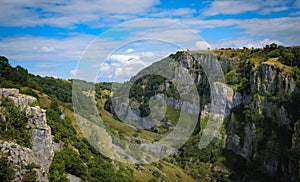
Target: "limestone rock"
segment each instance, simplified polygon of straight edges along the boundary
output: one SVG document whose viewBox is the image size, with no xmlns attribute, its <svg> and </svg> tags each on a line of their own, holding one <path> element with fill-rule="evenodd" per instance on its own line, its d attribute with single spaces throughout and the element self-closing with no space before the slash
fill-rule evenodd
<svg viewBox="0 0 300 182">
<path fill-rule="evenodd" d="M 236 153 L 238 153 L 239 149 L 240 137 L 238 135 L 234 134 L 233 135 L 229 135 L 227 138 L 226 146 L 228 150 L 231 150 L 235 152 Z"/>
<path fill-rule="evenodd" d="M 255 137 L 255 126 L 253 122 L 252 124 L 245 126 L 244 131 L 245 129 L 245 135 L 244 139 L 243 146 L 240 146 L 240 138 L 239 136 L 235 134 L 231 135 L 228 136 L 226 140 L 226 148 L 229 150 L 231 150 L 238 155 L 239 155 L 248 160 L 251 158 L 252 152 L 252 147 Z"/>
<path fill-rule="evenodd" d="M 10 162 L 11 163 L 13 168 L 15 172 L 14 179 L 14 181 L 22 181 L 23 177 L 24 174 L 29 171 L 23 166 L 28 166 L 28 165 L 36 163 L 36 161 L 32 150 L 28 148 L 24 147 L 21 146 L 13 142 L 9 142 L 0 140 L 0 148 L 1 152 L 0 153 L 0 157 L 7 157 L 9 163 Z M 38 168 L 36 169 L 37 173 L 42 173 L 42 168 Z"/>
<path fill-rule="evenodd" d="M 34 97 L 20 94 L 13 96 L 8 96 L 8 97 L 14 104 L 14 105 L 22 107 L 25 107 L 32 103 L 36 102 L 38 100 Z"/>
<path fill-rule="evenodd" d="M 14 105 L 18 106 L 25 107 L 32 103 L 36 102 L 37 100 L 36 98 L 31 96 L 20 94 L 19 95 L 19 90 L 14 88 L 1 88 L 0 91 L 0 98 L 5 97 L 6 97 L 14 103 Z"/>
<path fill-rule="evenodd" d="M 66 178 L 71 182 L 78 182 L 83 181 L 78 177 L 76 176 L 71 174 L 67 174 Z"/>
<path fill-rule="evenodd" d="M 2 97 L 15 96 L 19 95 L 19 90 L 14 88 L 0 88 L 0 99 Z"/>
<path fill-rule="evenodd" d="M 256 72 L 257 71 L 252 72 L 250 78 L 251 86 L 251 90 L 254 94 L 257 90 L 260 94 L 275 95 L 278 91 L 283 90 L 284 90 L 287 95 L 289 95 L 295 91 L 296 87 L 296 86 L 295 82 L 290 75 L 284 74 L 283 74 L 281 70 L 270 65 L 265 64 L 261 64 L 263 65 L 260 65 L 258 71 Z"/>
<path fill-rule="evenodd" d="M 219 82 L 217 82 L 213 84 L 214 88 L 212 93 L 212 97 L 215 101 L 215 103 L 214 103 L 216 107 L 215 110 L 215 112 L 219 114 L 223 114 L 227 117 L 228 117 L 232 108 L 242 103 L 242 97 L 240 93 L 236 92 L 234 92 L 233 88 L 226 84 Z"/>
<path fill-rule="evenodd" d="M 51 163 L 54 156 L 53 142 L 53 138 L 51 134 L 51 128 L 47 125 L 46 116 L 46 111 L 40 108 L 39 106 L 31 107 L 28 105 L 38 100 L 31 96 L 24 95 L 20 94 L 18 89 L 10 89 L 0 88 L 0 97 L 6 97 L 12 101 L 15 106 L 19 106 L 27 112 L 25 113 L 31 116 L 27 123 L 32 132 L 32 147 L 31 149 L 19 146 L 19 145 L 13 142 L 8 142 L 4 141 L 0 142 L 0 147 L 1 151 L 5 154 L 12 163 L 16 172 L 15 175 L 15 181 L 21 181 L 23 177 L 27 170 L 25 167 L 32 163 L 38 165 L 39 169 L 35 169 L 36 173 L 37 181 L 41 181 L 43 182 L 48 181 L 48 174 Z M 2 115 L 2 121 L 6 118 Z"/>
<path fill-rule="evenodd" d="M 35 158 L 37 162 L 43 169 L 43 173 L 40 177 L 42 182 L 43 181 L 47 181 L 48 179 L 47 174 L 48 174 L 52 159 L 53 159 L 54 155 L 53 142 L 51 132 L 51 128 L 47 125 L 46 121 L 46 117 L 45 110 L 39 108 L 41 107 L 37 106 L 34 106 L 36 107 L 31 107 L 32 118 L 28 121 L 32 129 L 33 138 L 32 145 L 32 150 Z"/>
</svg>

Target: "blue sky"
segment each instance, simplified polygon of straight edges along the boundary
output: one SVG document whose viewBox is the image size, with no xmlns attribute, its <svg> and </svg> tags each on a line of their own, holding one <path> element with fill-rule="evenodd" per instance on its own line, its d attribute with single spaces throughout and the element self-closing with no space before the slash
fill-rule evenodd
<svg viewBox="0 0 300 182">
<path fill-rule="evenodd" d="M 169 1 L 161 0 L 132 0 L 128 1 L 118 0 L 29 0 L 25 1 L 17 0 L 0 0 L 0 54 L 6 56 L 14 66 L 18 64 L 26 68 L 31 72 L 43 76 L 50 76 L 69 79 L 77 72 L 77 66 L 88 45 L 100 35 L 121 23 L 141 18 L 170 19 L 191 29 L 204 39 L 212 49 L 224 47 L 262 47 L 273 42 L 287 46 L 300 45 L 300 0 L 257 0 L 247 1 L 242 0 L 210 1 L 188 0 L 184 1 L 174 0 Z M 143 64 L 148 61 L 141 60 L 141 55 L 154 55 L 165 48 L 164 54 L 160 52 L 158 57 L 164 56 L 171 51 L 178 50 L 176 46 L 168 46 L 155 42 L 150 41 L 152 46 L 146 47 L 147 43 L 141 44 L 142 40 L 139 44 L 135 42 L 120 49 L 112 55 L 103 70 L 106 69 L 104 81 L 110 81 L 115 75 L 109 73 L 120 69 L 129 61 Z M 111 40 L 102 44 L 104 46 L 109 46 L 119 39 L 125 39 L 133 33 L 130 31 L 141 31 L 146 30 L 155 36 L 162 35 L 168 36 L 175 33 L 180 40 L 189 39 L 178 32 L 165 29 L 155 32 L 147 27 L 151 26 L 146 24 L 136 28 L 113 34 Z M 126 73 L 134 74 L 137 70 Z"/>
</svg>

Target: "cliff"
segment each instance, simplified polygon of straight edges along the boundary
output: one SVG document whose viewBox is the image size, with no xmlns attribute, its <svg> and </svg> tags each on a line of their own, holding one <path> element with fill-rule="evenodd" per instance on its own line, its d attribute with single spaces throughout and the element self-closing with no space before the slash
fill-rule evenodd
<svg viewBox="0 0 300 182">
<path fill-rule="evenodd" d="M 12 163 L 13 168 L 15 172 L 14 181 L 22 181 L 25 174 L 31 170 L 35 172 L 37 182 L 38 181 L 48 181 L 48 174 L 51 162 L 54 156 L 53 142 L 51 132 L 51 128 L 47 124 L 46 116 L 45 111 L 38 106 L 30 107 L 31 104 L 37 101 L 37 99 L 31 96 L 20 94 L 18 89 L 10 89 L 0 88 L 0 98 L 7 98 L 14 103 L 15 107 L 19 107 L 20 110 L 24 110 L 25 114 L 29 116 L 29 120 L 22 122 L 27 122 L 27 128 L 31 131 L 32 135 L 31 148 L 23 147 L 13 141 L 5 141 L 1 140 L 0 145 L 1 157 L 7 157 L 9 162 Z M 6 121 L 5 117 L 2 113 L 3 117 L 0 122 L 4 122 Z M 1 106 L 1 109 L 5 111 L 5 107 Z"/>
<path fill-rule="evenodd" d="M 142 106 L 149 106 L 145 102 L 155 95 L 159 95 L 165 102 L 167 106 L 176 109 L 172 112 L 186 111 L 194 114 L 195 106 L 182 103 L 180 92 L 184 91 L 178 85 L 174 85 L 174 80 L 196 86 L 200 97 L 201 114 L 199 115 L 201 127 L 205 127 L 208 116 L 224 119 L 224 131 L 213 135 L 220 140 L 224 140 L 225 151 L 230 151 L 247 161 L 244 167 L 246 172 L 240 175 L 247 179 L 260 179 L 265 178 L 257 174 L 264 174 L 266 179 L 289 180 L 296 180 L 296 170 L 297 166 L 290 152 L 295 147 L 299 140 L 296 134 L 299 126 L 295 124 L 299 118 L 298 106 L 292 108 L 300 94 L 299 86 L 297 83 L 300 76 L 296 66 L 292 66 L 282 63 L 282 58 L 270 58 L 267 51 L 262 49 L 250 50 L 243 50 L 221 50 L 215 51 L 215 55 L 199 51 L 188 51 L 178 52 L 140 72 L 131 80 L 133 91 L 129 100 L 130 109 L 123 112 L 128 114 L 128 120 L 137 122 L 140 118 L 144 119 L 143 113 L 150 113 Z M 174 69 L 173 73 L 176 77 L 163 79 L 158 76 L 142 76 L 148 73 L 157 73 L 163 75 L 158 70 L 167 66 L 172 67 L 177 63 L 186 70 Z M 169 124 L 159 123 L 155 128 L 154 123 L 146 127 L 152 131 L 161 133 L 166 129 L 172 130 L 176 124 L 169 116 L 171 111 L 167 110 L 165 120 Z M 216 98 L 219 102 L 214 103 L 214 108 L 209 98 Z M 221 68 L 224 74 L 224 78 L 217 74 Z M 233 166 L 231 171 L 240 171 Z M 158 88 L 156 92 L 152 91 L 153 87 Z M 220 64 L 214 64 L 217 58 Z M 255 166 L 256 173 L 251 169 Z M 229 161 L 232 156 L 226 156 Z M 137 95 L 144 95 L 140 99 Z M 251 178 L 250 173 L 255 173 Z M 114 111 L 113 106 L 109 110 Z M 200 135 L 204 132 L 200 129 Z M 187 155 L 183 152 L 182 156 Z M 118 106 L 119 102 L 114 104 Z M 142 123 L 150 123 L 146 121 Z"/>
</svg>

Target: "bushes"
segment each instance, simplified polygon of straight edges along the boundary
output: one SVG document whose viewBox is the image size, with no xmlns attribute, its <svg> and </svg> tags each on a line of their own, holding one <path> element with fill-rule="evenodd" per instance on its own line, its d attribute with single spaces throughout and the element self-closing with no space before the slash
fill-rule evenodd
<svg viewBox="0 0 300 182">
<path fill-rule="evenodd" d="M 94 155 L 89 157 L 88 160 L 86 157 L 85 159 L 81 158 L 83 150 L 80 150 L 80 155 L 73 149 L 67 148 L 59 152 L 58 151 L 55 155 L 50 168 L 49 177 L 49 181 L 67 181 L 65 173 L 69 173 L 75 175 L 79 177 L 85 181 L 125 181 L 130 181 L 130 179 L 120 173 L 115 171 L 114 167 L 108 161 L 103 159 L 102 155 Z"/>
<path fill-rule="evenodd" d="M 184 145 L 181 149 L 182 153 L 182 154 L 180 157 L 184 158 L 181 160 L 188 161 L 190 160 L 190 158 L 196 159 L 198 162 L 198 163 L 194 161 L 194 164 L 198 164 L 199 162 L 212 163 L 216 162 L 221 155 L 222 151 L 222 145 L 220 140 L 215 138 L 212 141 L 208 146 L 200 150 L 199 147 L 199 142 L 201 137 L 200 134 L 199 134 L 190 138 Z"/>
<path fill-rule="evenodd" d="M 129 178 L 116 171 L 114 167 L 107 158 L 102 155 L 89 144 L 86 139 L 82 138 L 78 136 L 75 129 L 71 123 L 71 117 L 67 113 L 65 119 L 60 119 L 60 109 L 59 102 L 53 101 L 47 111 L 47 123 L 51 126 L 52 130 L 55 140 L 62 140 L 65 144 L 66 148 L 61 151 L 56 153 L 50 167 L 49 177 L 49 181 L 67 181 L 65 173 L 69 173 L 79 177 L 84 181 L 129 181 Z"/>
<path fill-rule="evenodd" d="M 82 178 L 83 179 L 86 177 L 87 173 L 87 168 L 84 164 L 82 159 L 81 159 L 79 154 L 76 153 L 73 149 L 67 148 L 57 153 L 56 153 L 53 160 L 50 168 L 49 177 L 48 177 L 50 181 L 67 181 L 65 177 L 65 172 L 75 175 Z"/>
<path fill-rule="evenodd" d="M 2 111 L 5 117 L 5 120 L 0 121 L 0 136 L 2 139 L 9 140 L 16 140 L 16 144 L 17 143 L 22 146 L 26 147 L 31 148 L 32 136 L 32 135 L 29 128 L 27 128 L 27 122 L 29 118 L 26 114 L 21 108 L 13 106 L 13 104 L 4 99 L 2 99 L 2 104 L 4 107 L 3 111 Z"/>
<path fill-rule="evenodd" d="M 2 182 L 9 182 L 13 180 L 14 178 L 14 171 L 11 164 L 8 161 L 6 157 L 1 157 L 0 160 L 0 178 Z"/>
</svg>

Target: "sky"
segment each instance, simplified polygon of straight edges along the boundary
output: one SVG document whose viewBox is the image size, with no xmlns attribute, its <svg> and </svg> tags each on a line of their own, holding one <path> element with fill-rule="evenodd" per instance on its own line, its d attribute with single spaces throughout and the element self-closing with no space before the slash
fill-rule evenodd
<svg viewBox="0 0 300 182">
<path fill-rule="evenodd" d="M 211 1 L 207 0 L 168 0 L 70 0 L 0 0 L 0 55 L 6 56 L 13 66 L 20 65 L 32 73 L 43 76 L 49 76 L 67 79 L 74 78 L 79 72 L 80 67 L 84 67 L 83 63 L 91 53 L 98 54 L 93 58 L 99 62 L 91 64 L 97 71 L 97 80 L 102 81 L 115 81 L 118 74 L 118 81 L 123 81 L 129 78 L 139 70 L 177 50 L 190 48 L 185 46 L 184 42 L 195 39 L 195 34 L 200 38 L 192 44 L 197 44 L 196 49 L 207 48 L 214 49 L 230 47 L 234 48 L 251 47 L 262 47 L 273 42 L 287 46 L 300 45 L 300 0 L 228 0 L 224 1 L 218 0 Z M 159 22 L 167 19 L 171 23 Z M 86 66 L 85 72 L 91 68 Z M 98 48 L 103 51 L 97 52 Z"/>
</svg>

